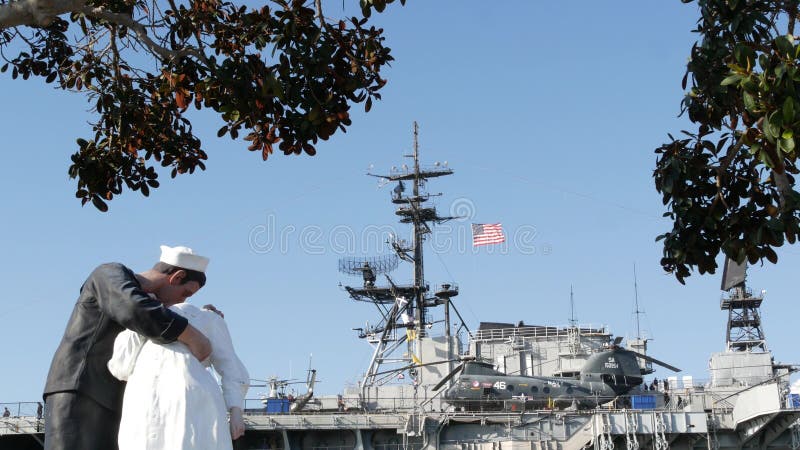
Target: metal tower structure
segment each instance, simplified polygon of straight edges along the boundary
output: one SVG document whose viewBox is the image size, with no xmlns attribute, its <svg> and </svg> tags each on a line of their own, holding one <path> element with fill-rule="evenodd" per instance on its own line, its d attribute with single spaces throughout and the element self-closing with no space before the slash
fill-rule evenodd
<svg viewBox="0 0 800 450">
<path fill-rule="evenodd" d="M 746 287 L 746 263 L 739 264 L 726 257 L 721 288 L 720 289 L 727 292 L 727 296 L 723 296 L 720 309 L 728 311 L 727 333 L 726 342 L 728 350 L 737 351 L 753 351 L 758 349 L 767 352 L 766 340 L 762 328 L 759 308 L 763 300 L 761 296 L 753 296 L 751 290 Z"/>
<path fill-rule="evenodd" d="M 413 153 L 404 156 L 411 159 L 411 166 L 404 164 L 399 168 L 393 167 L 388 175 L 367 174 L 381 179 L 381 185 L 393 182 L 397 183 L 391 194 L 391 202 L 397 206 L 395 212 L 401 223 L 412 225 L 412 235 L 410 243 L 404 240 L 393 238 L 389 243 L 399 259 L 413 264 L 413 280 L 411 284 L 396 284 L 386 272 L 392 268 L 392 262 L 384 259 L 368 260 L 347 259 L 340 262 L 340 271 L 351 274 L 363 274 L 364 285 L 360 287 L 344 286 L 353 300 L 373 303 L 381 314 L 378 324 L 355 329 L 361 338 L 366 338 L 375 348 L 361 386 L 363 390 L 388 383 L 401 377 L 407 370 L 417 385 L 422 384 L 421 373 L 415 369 L 421 366 L 419 340 L 428 335 L 428 328 L 434 323 L 428 314 L 428 309 L 440 305 L 445 307 L 445 336 L 450 339 L 450 318 L 451 298 L 458 295 L 458 287 L 453 284 L 444 284 L 431 295 L 429 286 L 424 277 L 423 243 L 427 235 L 431 234 L 430 223 L 438 224 L 453 218 L 438 215 L 435 208 L 425 204 L 434 195 L 424 192 L 424 186 L 429 179 L 449 175 L 454 172 L 445 164 L 436 163 L 433 167 L 421 167 L 419 161 L 418 128 L 414 121 Z M 376 285 L 377 275 L 384 273 L 388 285 Z M 450 360 L 457 354 L 450 347 Z M 411 185 L 410 193 L 406 192 L 406 182 Z"/>
<path fill-rule="evenodd" d="M 634 285 L 634 308 L 633 312 L 636 330 L 636 337 L 632 339 L 628 339 L 628 347 L 633 350 L 644 355 L 647 353 L 647 344 L 650 339 L 642 334 L 641 325 L 641 317 L 644 313 L 644 311 L 640 309 L 638 294 L 638 281 L 635 263 L 633 267 Z M 639 365 L 643 375 L 650 374 L 655 371 L 652 362 L 644 358 L 639 358 Z"/>
</svg>

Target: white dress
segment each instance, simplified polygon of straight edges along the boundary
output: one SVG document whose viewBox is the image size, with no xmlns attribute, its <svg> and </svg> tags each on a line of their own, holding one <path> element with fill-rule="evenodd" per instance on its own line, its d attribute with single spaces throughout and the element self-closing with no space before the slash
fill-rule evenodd
<svg viewBox="0 0 800 450">
<path fill-rule="evenodd" d="M 120 450 L 174 450 L 185 449 L 232 450 L 232 443 L 226 412 L 232 407 L 244 408 L 244 397 L 249 386 L 248 372 L 235 353 L 227 327 L 223 319 L 215 313 L 184 303 L 170 308 L 184 317 L 210 340 L 212 348 L 211 356 L 201 364 L 183 343 L 177 342 L 164 345 L 155 343 L 130 330 L 125 330 L 116 337 L 113 355 L 107 366 L 114 376 L 127 381 L 118 441 Z M 222 389 L 208 368 L 209 364 L 220 375 Z"/>
</svg>

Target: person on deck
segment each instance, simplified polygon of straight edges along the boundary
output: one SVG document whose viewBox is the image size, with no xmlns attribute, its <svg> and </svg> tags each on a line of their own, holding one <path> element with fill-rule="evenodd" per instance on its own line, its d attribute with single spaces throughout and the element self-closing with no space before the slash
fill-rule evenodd
<svg viewBox="0 0 800 450">
<path fill-rule="evenodd" d="M 205 270 L 209 259 L 195 254 L 190 248 L 161 246 L 161 258 L 152 269 L 136 274 L 124 265 L 117 263 L 104 264 L 96 268 L 84 283 L 62 339 L 53 357 L 43 395 L 45 403 L 45 450 L 107 450 L 116 448 L 124 385 L 109 372 L 106 364 L 112 355 L 114 340 L 123 329 L 131 329 L 157 342 L 168 343 L 178 340 L 186 345 L 198 360 L 205 360 L 211 352 L 210 341 L 183 317 L 177 313 L 164 307 L 158 299 L 177 303 L 182 302 L 203 287 L 206 281 Z"/>
</svg>

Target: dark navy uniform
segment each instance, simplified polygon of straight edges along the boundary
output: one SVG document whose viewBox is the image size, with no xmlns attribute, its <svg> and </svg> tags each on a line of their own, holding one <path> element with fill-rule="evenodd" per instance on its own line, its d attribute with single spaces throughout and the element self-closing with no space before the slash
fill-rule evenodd
<svg viewBox="0 0 800 450">
<path fill-rule="evenodd" d="M 117 434 L 125 384 L 113 377 L 106 366 L 113 352 L 113 345 L 117 334 L 127 327 L 159 343 L 174 342 L 188 324 L 186 319 L 166 308 L 143 291 L 133 272 L 121 264 L 103 264 L 95 269 L 81 288 L 80 295 L 68 323 L 62 340 L 53 358 L 44 391 L 45 407 L 45 450 L 105 450 L 117 448 Z"/>
</svg>

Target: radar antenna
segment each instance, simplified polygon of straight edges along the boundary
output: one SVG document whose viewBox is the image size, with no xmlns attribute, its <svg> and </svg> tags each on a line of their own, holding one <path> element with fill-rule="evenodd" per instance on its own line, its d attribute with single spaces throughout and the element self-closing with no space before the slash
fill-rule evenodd
<svg viewBox="0 0 800 450">
<path fill-rule="evenodd" d="M 577 355 L 581 352 L 581 331 L 578 325 L 578 322 L 575 316 L 575 308 L 573 286 L 570 284 L 570 315 L 568 331 L 568 342 L 570 354 Z"/>
<path fill-rule="evenodd" d="M 353 275 L 362 275 L 364 282 L 364 287 L 373 287 L 378 275 L 382 275 L 390 272 L 397 268 L 399 263 L 397 255 L 389 255 L 388 256 L 378 257 L 356 258 L 352 257 L 348 258 L 343 258 L 339 260 L 339 271 L 346 274 Z"/>
<path fill-rule="evenodd" d="M 655 360 L 646 356 L 647 350 L 647 344 L 650 339 L 642 335 L 641 326 L 641 316 L 646 313 L 640 309 L 640 304 L 638 294 L 638 278 L 635 264 L 633 265 L 634 285 L 634 308 L 633 312 L 636 331 L 636 337 L 633 339 L 629 339 L 627 343 L 629 348 L 638 356 L 638 362 L 642 374 L 649 374 L 655 372 L 652 364 Z"/>
<path fill-rule="evenodd" d="M 641 341 L 642 337 L 640 326 L 640 316 L 645 312 L 639 309 L 638 288 L 638 283 L 636 271 L 636 267 L 635 263 L 633 267 L 634 277 L 634 292 L 635 296 L 634 311 L 636 327 L 636 339 Z"/>
<path fill-rule="evenodd" d="M 571 327 L 577 327 L 577 320 L 575 317 L 575 309 L 574 298 L 573 287 L 571 284 L 570 289 L 570 317 L 569 322 Z"/>
</svg>

